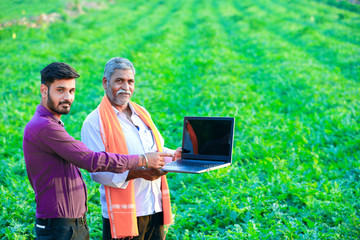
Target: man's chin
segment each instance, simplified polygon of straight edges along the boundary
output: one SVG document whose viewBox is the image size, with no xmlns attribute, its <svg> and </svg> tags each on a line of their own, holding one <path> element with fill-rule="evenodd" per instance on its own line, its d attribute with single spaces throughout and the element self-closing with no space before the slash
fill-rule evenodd
<svg viewBox="0 0 360 240">
<path fill-rule="evenodd" d="M 131 99 L 131 95 L 129 94 L 118 94 L 116 97 L 117 101 L 123 101 L 121 102 L 129 101 Z"/>
<path fill-rule="evenodd" d="M 123 97 L 119 96 L 115 97 L 112 95 L 110 97 L 107 93 L 108 98 L 112 105 L 117 106 L 126 106 L 129 102 L 130 101 L 130 97 Z"/>
<path fill-rule="evenodd" d="M 119 100 L 117 99 L 114 103 L 119 106 L 125 106 L 129 103 L 130 99 L 125 100 L 121 99 L 123 100 Z"/>
<path fill-rule="evenodd" d="M 69 108 L 62 110 L 63 113 L 61 114 L 69 114 L 70 110 L 70 108 Z"/>
<path fill-rule="evenodd" d="M 52 111 L 58 114 L 64 115 L 69 114 L 70 110 L 70 107 L 65 109 L 64 108 L 60 109 L 51 109 Z"/>
</svg>

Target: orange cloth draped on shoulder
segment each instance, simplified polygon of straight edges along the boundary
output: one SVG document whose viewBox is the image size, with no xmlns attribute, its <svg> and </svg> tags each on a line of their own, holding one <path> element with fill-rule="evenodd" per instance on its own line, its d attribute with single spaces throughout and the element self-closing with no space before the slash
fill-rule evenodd
<svg viewBox="0 0 360 240">
<path fill-rule="evenodd" d="M 130 180 L 128 186 L 124 189 L 105 186 L 105 190 L 109 216 L 112 238 L 130 237 L 139 235 L 138 230 L 136 214 L 134 188 L 133 180 Z M 106 95 L 104 96 L 99 106 L 100 124 L 101 135 L 105 148 L 107 152 L 123 154 L 129 154 L 128 151 L 124 134 L 119 121 L 113 108 Z M 162 201 L 164 220 L 164 225 L 168 225 L 173 222 L 171 210 L 170 195 L 166 176 L 162 176 L 161 181 Z M 162 152 L 162 148 L 158 131 L 151 119 L 149 113 L 142 107 L 132 102 L 130 102 L 143 122 L 152 130 L 158 152 Z"/>
</svg>

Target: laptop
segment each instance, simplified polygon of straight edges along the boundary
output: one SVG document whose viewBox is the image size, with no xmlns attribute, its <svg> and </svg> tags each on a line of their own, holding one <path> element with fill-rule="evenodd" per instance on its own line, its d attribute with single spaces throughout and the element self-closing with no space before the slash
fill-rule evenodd
<svg viewBox="0 0 360 240">
<path fill-rule="evenodd" d="M 189 173 L 195 173 L 197 174 L 225 167 L 231 165 L 232 159 L 232 155 L 235 119 L 231 117 L 185 117 L 184 120 L 183 130 L 182 149 L 181 159 L 173 162 L 167 163 L 161 170 L 168 172 Z"/>
</svg>

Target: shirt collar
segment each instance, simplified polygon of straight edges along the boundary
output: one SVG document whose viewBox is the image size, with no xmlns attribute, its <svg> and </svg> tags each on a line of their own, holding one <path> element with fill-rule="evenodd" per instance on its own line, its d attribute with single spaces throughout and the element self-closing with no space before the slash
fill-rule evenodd
<svg viewBox="0 0 360 240">
<path fill-rule="evenodd" d="M 131 111 L 131 116 L 135 114 L 138 116 L 139 116 L 137 112 L 135 110 L 131 103 L 129 102 L 128 104 Z M 124 114 L 119 111 L 113 106 L 112 107 L 114 110 L 116 114 L 117 115 L 123 116 L 122 115 Z"/>
<path fill-rule="evenodd" d="M 58 124 L 59 124 L 63 127 L 64 127 L 64 123 L 60 120 L 59 119 Z"/>
<path fill-rule="evenodd" d="M 61 120 L 54 116 L 54 114 L 50 112 L 47 108 L 41 105 L 38 105 L 36 111 L 39 112 L 40 115 L 43 116 L 52 118 L 53 120 L 59 124 L 64 127 L 64 123 Z"/>
</svg>

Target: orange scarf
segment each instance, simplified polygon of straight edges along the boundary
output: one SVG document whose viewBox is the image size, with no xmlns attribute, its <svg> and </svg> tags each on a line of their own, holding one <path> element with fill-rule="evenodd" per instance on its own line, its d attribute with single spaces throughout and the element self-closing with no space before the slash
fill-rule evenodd
<svg viewBox="0 0 360 240">
<path fill-rule="evenodd" d="M 131 179 L 126 189 L 116 188 L 105 186 L 106 199 L 108 208 L 112 238 L 119 238 L 139 235 L 138 230 L 135 204 L 134 183 Z M 107 152 L 123 154 L 129 155 L 124 134 L 119 121 L 108 98 L 104 96 L 99 106 L 100 124 L 101 134 L 104 145 Z M 166 176 L 162 176 L 161 181 L 162 201 L 164 220 L 164 226 L 173 223 L 171 211 L 170 196 Z M 132 102 L 131 103 L 136 112 L 144 123 L 151 129 L 154 137 L 158 152 L 162 152 L 162 148 L 160 140 L 159 133 L 151 119 L 149 113 L 144 108 Z"/>
</svg>

